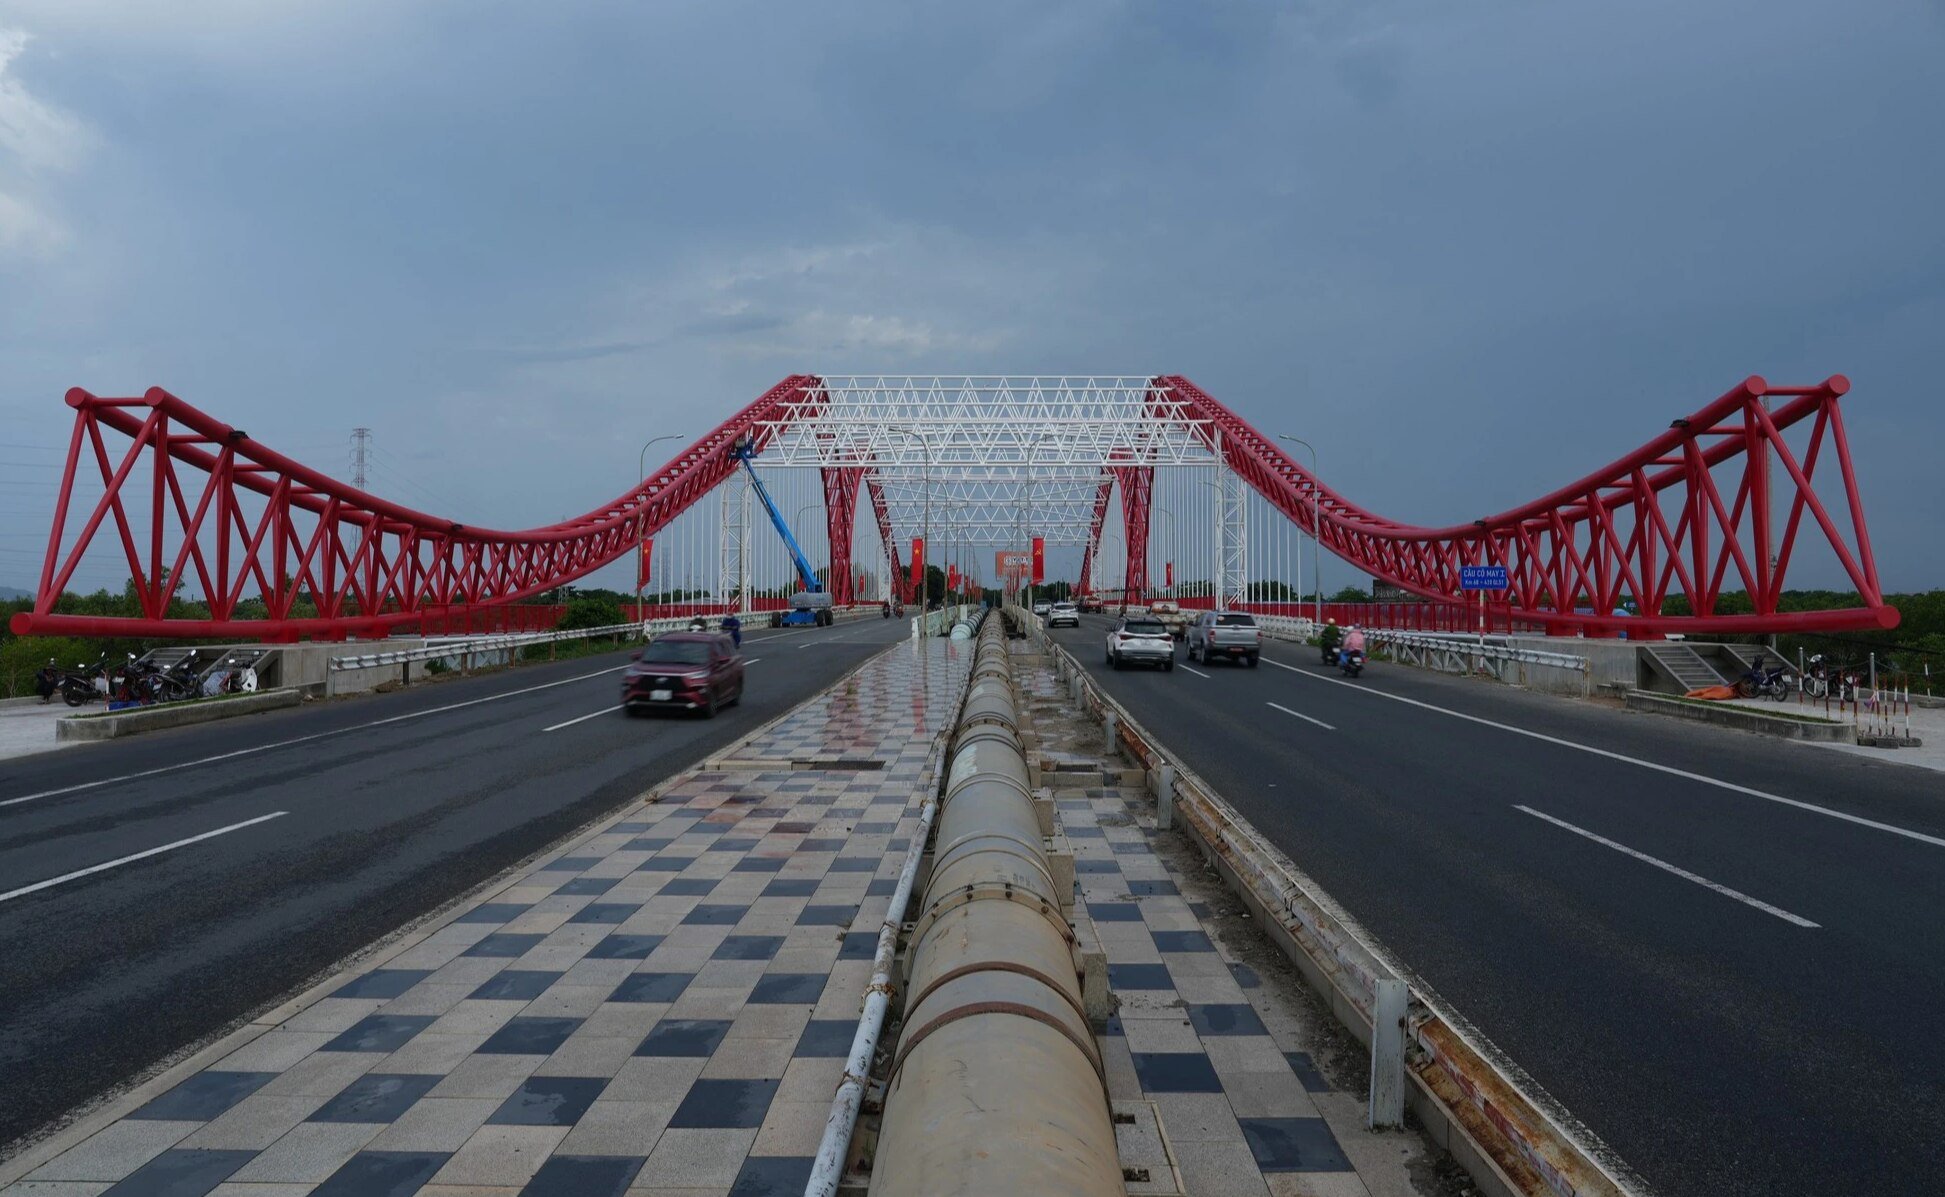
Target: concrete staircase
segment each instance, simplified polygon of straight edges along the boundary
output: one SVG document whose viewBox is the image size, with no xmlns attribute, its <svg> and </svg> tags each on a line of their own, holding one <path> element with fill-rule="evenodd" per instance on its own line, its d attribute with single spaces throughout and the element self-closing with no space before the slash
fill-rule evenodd
<svg viewBox="0 0 1945 1197">
<path fill-rule="evenodd" d="M 1670 642 L 1643 646 L 1645 652 L 1660 672 L 1673 680 L 1681 693 L 1701 687 L 1728 684 L 1715 667 L 1692 647 L 1684 643 Z"/>
</svg>

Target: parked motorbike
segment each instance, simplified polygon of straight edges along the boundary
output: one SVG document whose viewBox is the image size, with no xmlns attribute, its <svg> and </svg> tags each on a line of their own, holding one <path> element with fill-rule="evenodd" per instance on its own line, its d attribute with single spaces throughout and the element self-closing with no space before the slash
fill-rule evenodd
<svg viewBox="0 0 1945 1197">
<path fill-rule="evenodd" d="M 1743 697 L 1766 697 L 1778 702 L 1785 701 L 1790 691 L 1788 667 L 1780 665 L 1773 669 L 1765 669 L 1760 657 L 1755 666 L 1738 681 L 1736 687 L 1738 694 Z"/>
<path fill-rule="evenodd" d="M 1358 649 L 1340 651 L 1337 655 L 1340 668 L 1345 676 L 1353 678 L 1360 676 L 1365 660 L 1365 655 L 1363 651 Z"/>
<path fill-rule="evenodd" d="M 105 698 L 108 693 L 104 674 L 107 659 L 105 655 L 93 665 L 79 664 L 71 671 L 64 671 L 59 683 L 59 690 L 66 704 L 71 707 L 79 707 Z"/>
</svg>

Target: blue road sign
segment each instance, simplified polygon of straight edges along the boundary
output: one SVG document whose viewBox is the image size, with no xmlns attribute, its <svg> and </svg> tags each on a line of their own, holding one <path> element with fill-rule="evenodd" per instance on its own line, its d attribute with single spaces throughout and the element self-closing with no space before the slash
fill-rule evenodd
<svg viewBox="0 0 1945 1197">
<path fill-rule="evenodd" d="M 1507 567 L 1501 565 L 1461 566 L 1461 586 L 1464 591 L 1487 590 L 1506 590 L 1509 586 Z"/>
</svg>

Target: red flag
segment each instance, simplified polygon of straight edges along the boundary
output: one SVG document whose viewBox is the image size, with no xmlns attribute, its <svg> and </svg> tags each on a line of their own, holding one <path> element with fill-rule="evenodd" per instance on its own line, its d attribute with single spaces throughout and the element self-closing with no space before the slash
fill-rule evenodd
<svg viewBox="0 0 1945 1197">
<path fill-rule="evenodd" d="M 652 538 L 644 538 L 641 543 L 638 564 L 637 588 L 645 586 L 650 579 L 652 548 Z"/>
<path fill-rule="evenodd" d="M 1034 585 L 1044 584 L 1045 579 L 1045 539 L 1041 537 L 1033 537 L 1031 544 L 1031 580 Z"/>
<path fill-rule="evenodd" d="M 925 583 L 924 565 L 925 543 L 923 537 L 913 537 L 911 549 L 911 585 L 915 593 L 919 594 L 922 602 Z"/>
<path fill-rule="evenodd" d="M 954 591 L 958 590 L 960 581 L 959 569 L 955 564 L 948 567 L 947 588 Z"/>
<path fill-rule="evenodd" d="M 1172 562 L 1165 562 L 1165 587 L 1173 587 L 1173 569 Z"/>
</svg>

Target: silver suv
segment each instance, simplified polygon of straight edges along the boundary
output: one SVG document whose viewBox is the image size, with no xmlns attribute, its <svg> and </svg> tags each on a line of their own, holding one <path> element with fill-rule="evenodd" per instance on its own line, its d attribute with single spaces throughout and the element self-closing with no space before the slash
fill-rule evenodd
<svg viewBox="0 0 1945 1197">
<path fill-rule="evenodd" d="M 1079 610 L 1075 603 L 1063 601 L 1052 603 L 1047 618 L 1047 626 L 1051 628 L 1061 626 L 1079 627 Z"/>
<path fill-rule="evenodd" d="M 1174 640 L 1163 622 L 1148 617 L 1136 616 L 1122 618 L 1106 638 L 1106 662 L 1117 671 L 1126 664 L 1148 664 L 1158 666 L 1165 671 L 1172 671 L 1174 664 Z"/>
</svg>

